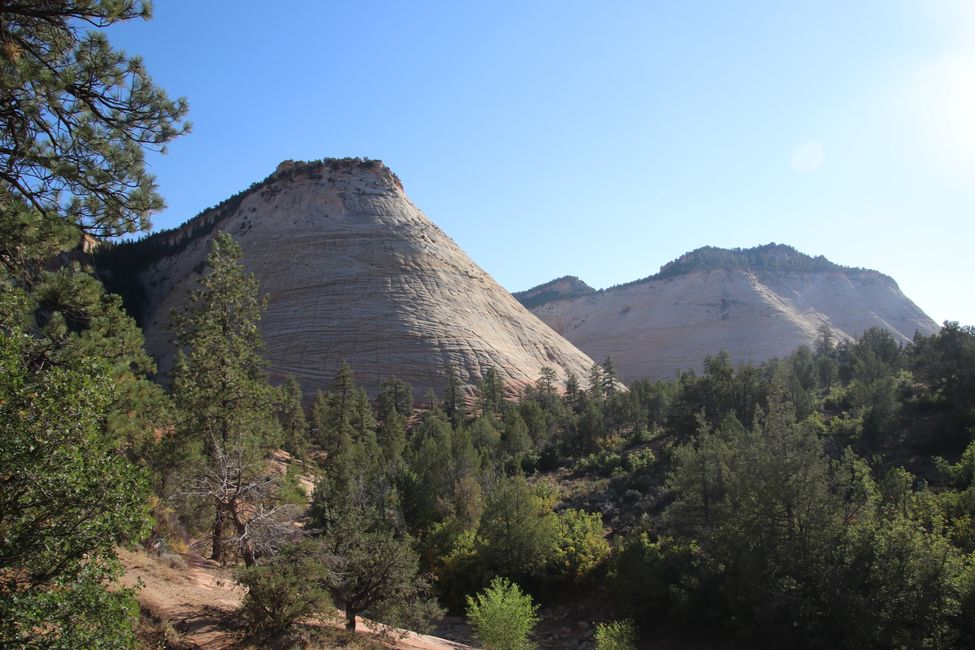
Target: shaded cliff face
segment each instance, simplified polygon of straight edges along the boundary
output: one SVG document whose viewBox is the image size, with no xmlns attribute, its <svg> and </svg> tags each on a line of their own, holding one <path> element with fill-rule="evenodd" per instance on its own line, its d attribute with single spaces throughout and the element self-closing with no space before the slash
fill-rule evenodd
<svg viewBox="0 0 975 650">
<path fill-rule="evenodd" d="M 285 163 L 268 179 L 173 231 L 162 233 L 128 247 L 104 273 L 118 282 L 136 266 L 137 287 L 131 287 L 145 334 L 147 350 L 157 358 L 163 377 L 171 369 L 174 355 L 170 329 L 170 313 L 183 306 L 204 267 L 211 237 L 220 230 L 230 233 L 242 246 L 246 270 L 254 273 L 270 302 L 261 324 L 272 376 L 296 375 L 307 393 L 326 388 L 343 360 L 350 362 L 358 381 L 374 396 L 382 379 L 395 375 L 411 383 L 419 395 L 432 387 L 440 394 L 445 384 L 444 366 L 453 362 L 462 382 L 474 384 L 490 366 L 495 368 L 509 391 L 537 381 L 543 366 L 553 367 L 562 378 L 568 370 L 583 378 L 593 361 L 537 319 L 460 250 L 458 246 L 408 200 L 397 177 L 379 162 L 328 161 L 321 163 Z"/>
<path fill-rule="evenodd" d="M 680 369 L 699 369 L 705 356 L 726 350 L 735 361 L 758 362 L 788 354 L 801 345 L 813 345 L 821 325 L 828 325 L 839 339 L 855 337 L 874 325 L 884 327 L 905 343 L 918 331 L 925 335 L 937 331 L 938 325 L 903 294 L 892 279 L 875 271 L 840 267 L 822 258 L 811 258 L 785 246 L 770 245 L 744 251 L 699 249 L 663 267 L 660 274 L 643 280 L 572 299 L 555 300 L 533 307 L 534 313 L 595 360 L 611 357 L 621 377 L 627 381 L 641 378 L 672 379 Z"/>
</svg>

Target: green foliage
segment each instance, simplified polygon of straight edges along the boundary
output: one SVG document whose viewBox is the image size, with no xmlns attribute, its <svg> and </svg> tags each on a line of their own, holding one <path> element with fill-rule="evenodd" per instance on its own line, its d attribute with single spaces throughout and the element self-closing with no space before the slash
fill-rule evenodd
<svg viewBox="0 0 975 650">
<path fill-rule="evenodd" d="M 166 424 L 168 405 L 159 388 L 145 380 L 154 367 L 142 349 L 142 335 L 120 308 L 118 297 L 106 295 L 98 281 L 64 253 L 93 242 L 82 235 L 109 236 L 147 228 L 149 214 L 163 204 L 143 163 L 143 148 L 157 149 L 184 130 L 185 102 L 172 102 L 152 83 L 140 61 L 113 50 L 98 28 L 149 14 L 148 6 L 138 2 L 53 0 L 46 2 L 4 4 L 0 9 L 0 77 L 0 142 L 0 410 L 0 646 L 27 648 L 132 647 L 136 608 L 132 593 L 114 584 L 120 572 L 114 546 L 138 540 L 148 532 L 146 476 L 131 461 L 152 467 L 157 461 L 153 429 Z"/>
<path fill-rule="evenodd" d="M 258 640 L 268 640 L 287 631 L 301 618 L 326 613 L 332 605 L 326 587 L 331 575 L 323 560 L 323 553 L 320 546 L 310 540 L 300 543 L 286 546 L 277 553 L 251 567 L 239 569 L 236 574 L 236 579 L 247 591 L 238 611 L 244 627 L 252 637 Z"/>
<path fill-rule="evenodd" d="M 288 376 L 283 385 L 279 387 L 278 401 L 276 406 L 277 414 L 283 434 L 282 444 L 283 448 L 295 457 L 299 458 L 304 455 L 308 441 L 308 425 L 303 406 L 303 395 L 300 383 L 294 376 Z"/>
<path fill-rule="evenodd" d="M 467 417 L 467 408 L 465 395 L 458 374 L 457 367 L 450 362 L 445 368 L 445 372 L 447 381 L 445 389 L 444 400 L 444 410 L 453 425 L 456 427 L 464 423 Z"/>
<path fill-rule="evenodd" d="M 891 471 L 877 484 L 867 465 L 848 450 L 838 461 L 824 454 L 817 418 L 795 421 L 795 406 L 783 391 L 774 398 L 758 429 L 749 430 L 730 417 L 714 432 L 703 424 L 695 443 L 677 448 L 668 485 L 677 498 L 664 514 L 665 527 L 680 544 L 694 544 L 698 549 L 673 576 L 674 565 L 647 539 L 624 552 L 615 571 L 622 596 L 652 607 L 671 604 L 689 616 L 695 611 L 709 611 L 717 622 L 754 637 L 789 644 L 830 644 L 845 647 L 950 647 L 958 631 L 951 626 L 960 594 L 958 582 L 965 561 L 945 536 L 943 517 L 929 506 L 933 498 L 922 492 L 912 492 L 913 476 L 902 470 Z M 646 591 L 630 581 L 635 567 L 649 570 Z M 652 573 L 665 577 L 667 590 L 661 590 Z"/>
<path fill-rule="evenodd" d="M 626 613 L 641 617 L 666 612 L 672 608 L 680 614 L 679 605 L 683 604 L 683 575 L 696 573 L 699 551 L 695 542 L 678 543 L 666 536 L 653 541 L 648 534 L 644 532 L 625 537 L 613 553 L 608 582 L 620 610 Z"/>
<path fill-rule="evenodd" d="M 440 612 L 431 598 L 429 584 L 419 573 L 419 560 L 412 547 L 412 539 L 403 529 L 397 494 L 382 465 L 382 458 L 374 439 L 367 438 L 348 443 L 330 463 L 329 471 L 316 487 L 310 518 L 311 527 L 319 531 L 331 572 L 328 588 L 336 604 L 344 610 L 348 630 L 355 630 L 355 616 L 369 609 L 373 618 L 381 622 L 419 629 Z"/>
<path fill-rule="evenodd" d="M 394 376 L 381 381 L 378 399 L 378 407 L 380 419 L 384 421 L 395 414 L 403 418 L 409 418 L 413 412 L 413 390 L 410 384 Z"/>
<path fill-rule="evenodd" d="M 538 621 L 537 606 L 533 604 L 531 596 L 522 592 L 518 586 L 505 578 L 495 578 L 485 590 L 467 599 L 467 616 L 473 626 L 475 636 L 484 646 L 486 650 L 530 650 L 535 646 L 528 638 Z"/>
<path fill-rule="evenodd" d="M 482 417 L 489 417 L 501 411 L 503 403 L 502 384 L 496 369 L 488 366 L 477 386 L 478 397 L 477 400 L 478 409 Z"/>
<path fill-rule="evenodd" d="M 477 552 L 475 541 L 475 530 L 462 530 L 449 520 L 432 528 L 427 537 L 427 542 L 432 549 L 440 549 L 432 568 L 439 601 L 452 613 L 463 613 L 467 595 L 476 591 L 486 583 L 483 567 Z"/>
<path fill-rule="evenodd" d="M 4 5 L 0 22 L 4 47 L 0 101 L 6 108 L 0 121 L 0 165 L 4 170 L 2 189 L 15 202 L 31 206 L 42 219 L 55 215 L 96 236 L 111 236 L 148 229 L 148 214 L 163 207 L 162 199 L 155 193 L 154 180 L 145 170 L 143 152 L 144 148 L 159 149 L 188 128 L 179 124 L 187 110 L 185 100 L 170 101 L 163 90 L 154 85 L 140 60 L 113 49 L 104 35 L 95 31 L 81 32 L 84 25 L 100 27 L 151 15 L 148 3 L 134 2 L 59 0 L 37 6 Z"/>
<path fill-rule="evenodd" d="M 656 456 L 650 448 L 643 448 L 634 450 L 624 456 L 624 465 L 628 472 L 639 474 L 647 471 L 655 465 L 656 461 Z"/>
<path fill-rule="evenodd" d="M 600 513 L 590 513 L 573 509 L 568 509 L 558 513 L 559 537 L 555 561 L 556 577 L 572 582 L 581 583 L 593 580 L 598 569 L 603 566 L 610 554 L 609 544 L 606 540 Z"/>
<path fill-rule="evenodd" d="M 502 449 L 506 457 L 514 468 L 521 468 L 523 461 L 528 453 L 533 450 L 533 444 L 529 434 L 528 428 L 518 410 L 512 409 L 504 417 L 501 439 Z"/>
<path fill-rule="evenodd" d="M 631 619 L 597 624 L 595 638 L 597 650 L 635 650 L 638 637 L 637 628 Z"/>
<path fill-rule="evenodd" d="M 424 529 L 436 522 L 451 518 L 466 529 L 475 528 L 483 510 L 482 490 L 478 478 L 481 462 L 475 450 L 469 431 L 465 428 L 452 428 L 443 411 L 429 411 L 413 432 L 407 454 L 411 472 L 403 478 L 404 504 L 409 523 L 419 529 Z"/>
<path fill-rule="evenodd" d="M 624 459 L 619 453 L 605 449 L 581 458 L 574 465 L 573 470 L 580 475 L 588 474 L 606 477 L 611 476 L 621 471 L 624 465 Z"/>
<path fill-rule="evenodd" d="M 307 504 L 309 495 L 300 481 L 300 467 L 296 464 L 290 464 L 287 468 L 285 475 L 281 479 L 277 487 L 276 497 L 279 503 L 303 506 Z"/>
<path fill-rule="evenodd" d="M 928 398 L 940 410 L 938 426 L 939 438 L 950 444 L 940 444 L 945 451 L 961 449 L 975 438 L 975 327 L 961 327 L 958 323 L 946 322 L 940 332 L 930 337 L 916 336 L 910 348 L 910 366 L 916 378 L 924 382 L 928 389 Z"/>
<path fill-rule="evenodd" d="M 173 316 L 177 344 L 189 353 L 180 352 L 173 374 L 173 397 L 181 415 L 174 433 L 167 441 L 173 457 L 181 460 L 180 467 L 174 467 L 173 483 L 189 480 L 191 488 L 182 492 L 213 507 L 211 558 L 222 561 L 226 550 L 237 552 L 249 566 L 253 564 L 262 541 L 255 538 L 259 518 L 269 525 L 273 522 L 264 517 L 264 507 L 277 502 L 275 481 L 267 475 L 263 464 L 266 453 L 280 442 L 279 422 L 275 415 L 278 393 L 268 382 L 262 353 L 263 345 L 258 323 L 267 301 L 259 297 L 257 279 L 243 271 L 241 249 L 229 234 L 219 233 L 212 241 L 207 263 L 213 271 L 202 277 L 184 312 Z"/>
<path fill-rule="evenodd" d="M 209 448 L 251 435 L 265 436 L 264 431 L 277 429 L 270 423 L 275 395 L 267 381 L 262 339 L 258 325 L 268 298 L 260 298 L 256 279 L 243 271 L 241 249 L 229 234 L 220 233 L 212 241 L 207 263 L 212 271 L 201 278 L 198 289 L 193 291 L 185 311 L 173 315 L 176 340 L 181 352 L 173 372 L 173 395 L 181 414 L 176 443 L 202 438 Z"/>
<path fill-rule="evenodd" d="M 743 268 L 760 272 L 767 271 L 772 272 L 795 271 L 813 272 L 830 271 L 855 271 L 835 264 L 822 256 L 814 257 L 808 256 L 787 245 L 772 243 L 747 249 L 736 248 L 728 249 L 706 246 L 687 253 L 677 259 L 662 266 L 659 273 L 652 277 L 658 279 L 673 277 L 697 271 L 730 270 Z"/>
<path fill-rule="evenodd" d="M 539 575 L 557 558 L 559 542 L 559 522 L 549 503 L 519 475 L 509 478 L 502 478 L 488 496 L 478 531 L 477 550 L 486 567 L 495 573 L 521 579 Z"/>
<path fill-rule="evenodd" d="M 0 328 L 0 513 L 0 646 L 58 648 L 131 645 L 134 602 L 130 591 L 104 588 L 120 574 L 114 551 L 115 545 L 140 539 L 148 532 L 146 478 L 119 452 L 121 440 L 104 425 L 112 408 L 113 376 L 110 365 L 97 359 L 62 356 L 55 365 L 43 365 L 43 344 L 17 328 Z"/>
<path fill-rule="evenodd" d="M 353 372 L 348 363 L 343 361 L 339 366 L 333 379 L 328 393 L 318 393 L 312 410 L 312 427 L 315 433 L 316 442 L 330 455 L 340 455 L 343 449 L 353 442 L 376 438 L 377 425 L 370 402 L 364 390 L 356 386 Z"/>
</svg>

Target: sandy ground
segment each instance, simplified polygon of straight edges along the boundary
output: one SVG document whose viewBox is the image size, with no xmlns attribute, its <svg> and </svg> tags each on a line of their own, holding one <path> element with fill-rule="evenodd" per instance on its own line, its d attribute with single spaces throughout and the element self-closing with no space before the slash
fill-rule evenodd
<svg viewBox="0 0 975 650">
<path fill-rule="evenodd" d="M 244 592 L 232 579 L 229 572 L 215 563 L 195 554 L 181 555 L 186 565 L 173 567 L 158 558 L 142 553 L 120 549 L 119 556 L 127 571 L 121 583 L 130 587 L 140 587 L 137 596 L 142 608 L 154 618 L 169 623 L 178 635 L 182 647 L 227 650 L 242 648 L 239 634 L 232 629 L 233 612 L 241 602 Z M 369 637 L 381 647 L 409 650 L 469 650 L 471 646 L 431 636 L 396 630 L 393 635 L 377 636 L 378 626 L 367 620 L 359 619 L 357 632 L 365 637 Z M 342 622 L 338 618 L 315 623 L 341 628 Z"/>
</svg>

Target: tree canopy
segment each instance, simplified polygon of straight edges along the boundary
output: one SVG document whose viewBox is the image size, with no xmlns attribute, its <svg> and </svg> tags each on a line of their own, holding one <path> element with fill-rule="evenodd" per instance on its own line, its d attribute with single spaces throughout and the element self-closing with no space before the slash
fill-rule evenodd
<svg viewBox="0 0 975 650">
<path fill-rule="evenodd" d="M 114 547 L 138 539 L 148 531 L 148 477 L 132 463 L 151 465 L 154 429 L 164 421 L 168 407 L 160 390 L 145 378 L 155 368 L 142 350 L 142 336 L 115 296 L 109 296 L 83 265 L 83 236 L 106 237 L 148 228 L 150 213 L 163 205 L 144 163 L 144 150 L 161 150 L 167 142 L 187 129 L 185 100 L 172 101 L 152 82 L 140 60 L 113 49 L 97 28 L 151 14 L 148 3 L 103 0 L 40 0 L 0 4 L 0 411 L 0 645 L 22 647 L 125 647 L 133 644 L 131 591 L 107 587 L 119 573 Z"/>
</svg>

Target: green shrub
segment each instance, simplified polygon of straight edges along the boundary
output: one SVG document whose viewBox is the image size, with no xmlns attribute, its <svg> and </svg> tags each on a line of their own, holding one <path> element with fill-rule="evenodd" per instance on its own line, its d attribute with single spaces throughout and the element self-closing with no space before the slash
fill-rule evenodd
<svg viewBox="0 0 975 650">
<path fill-rule="evenodd" d="M 560 530 L 556 572 L 560 578 L 577 582 L 583 582 L 592 575 L 594 571 L 602 565 L 610 555 L 610 548 L 605 536 L 601 513 L 590 513 L 573 509 L 568 509 L 558 514 L 559 530 Z"/>
<path fill-rule="evenodd" d="M 265 639 L 287 631 L 301 618 L 325 611 L 332 605 L 326 588 L 328 571 L 321 559 L 321 547 L 310 541 L 284 547 L 279 553 L 252 567 L 240 569 L 237 574 L 237 581 L 248 590 L 244 598 L 239 611 L 244 627 L 253 638 Z"/>
<path fill-rule="evenodd" d="M 485 650 L 531 650 L 534 646 L 528 638 L 539 619 L 536 614 L 538 606 L 533 604 L 531 596 L 522 592 L 518 585 L 511 582 L 506 578 L 493 578 L 490 586 L 475 596 L 467 598 L 467 616 L 473 626 L 475 637 L 484 644 Z"/>
<path fill-rule="evenodd" d="M 642 448 L 634 451 L 626 455 L 624 462 L 625 468 L 631 472 L 639 472 L 647 470 L 656 463 L 656 458 L 652 450 L 648 448 Z"/>
<path fill-rule="evenodd" d="M 597 650 L 635 650 L 635 644 L 638 637 L 637 630 L 632 620 L 623 620 L 597 624 L 595 638 Z"/>
<path fill-rule="evenodd" d="M 623 466 L 623 457 L 618 453 L 605 449 L 581 458 L 577 461 L 573 469 L 577 475 L 594 474 L 605 477 L 609 477 L 622 470 Z"/>
</svg>

